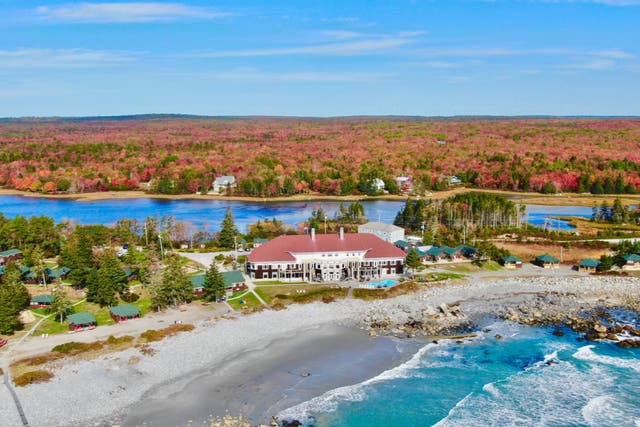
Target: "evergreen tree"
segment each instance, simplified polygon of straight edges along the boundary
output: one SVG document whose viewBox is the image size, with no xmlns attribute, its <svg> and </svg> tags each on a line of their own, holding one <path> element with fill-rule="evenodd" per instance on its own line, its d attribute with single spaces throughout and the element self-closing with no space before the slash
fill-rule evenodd
<svg viewBox="0 0 640 427">
<path fill-rule="evenodd" d="M 30 299 L 29 293 L 25 287 L 20 281 L 21 273 L 15 264 L 11 264 L 7 266 L 0 285 L 0 334 L 10 334 L 22 328 L 22 324 L 19 319 L 20 312 L 28 306 Z"/>
<path fill-rule="evenodd" d="M 116 253 L 112 250 L 106 250 L 98 256 L 98 268 L 91 270 L 87 280 L 88 284 L 87 300 L 98 304 L 102 306 L 111 305 L 117 303 L 116 293 L 124 291 L 126 277 L 121 267 Z"/>
<path fill-rule="evenodd" d="M 193 298 L 193 289 L 179 257 L 175 255 L 170 255 L 167 260 L 167 264 L 160 278 L 156 277 L 152 282 L 150 289 L 152 302 L 152 306 L 157 309 L 162 309 L 172 305 L 176 306 L 183 303 L 190 302 Z"/>
<path fill-rule="evenodd" d="M 221 225 L 221 229 L 218 236 L 218 245 L 223 248 L 234 248 L 234 237 L 239 233 L 235 225 L 231 209 L 228 207 L 226 213 Z"/>
<path fill-rule="evenodd" d="M 591 193 L 594 194 L 604 194 L 604 188 L 600 179 L 596 178 L 593 183 L 591 187 Z"/>
<path fill-rule="evenodd" d="M 204 286 L 205 298 L 210 301 L 219 301 L 224 297 L 225 293 L 225 284 L 223 276 L 219 271 L 216 265 L 215 261 L 213 261 L 210 266 L 206 273 L 205 277 Z"/>
<path fill-rule="evenodd" d="M 408 254 L 405 261 L 406 265 L 410 268 L 415 269 L 421 266 L 422 265 L 418 252 L 415 250 L 411 250 Z"/>
<path fill-rule="evenodd" d="M 30 255 L 32 265 L 35 272 L 37 280 L 42 282 L 42 284 L 46 286 L 47 283 L 45 274 L 44 257 L 43 251 L 41 250 L 39 246 L 35 246 Z"/>
<path fill-rule="evenodd" d="M 59 317 L 59 321 L 62 322 L 67 315 L 73 311 L 73 307 L 65 292 L 60 284 L 55 284 L 52 294 L 53 298 L 51 305 L 48 308 L 49 313 L 54 315 L 55 319 Z"/>
</svg>

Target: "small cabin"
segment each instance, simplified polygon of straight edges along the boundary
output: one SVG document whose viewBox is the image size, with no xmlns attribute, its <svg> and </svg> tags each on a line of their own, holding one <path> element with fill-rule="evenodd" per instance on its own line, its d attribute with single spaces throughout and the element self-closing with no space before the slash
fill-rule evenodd
<svg viewBox="0 0 640 427">
<path fill-rule="evenodd" d="M 539 266 L 543 268 L 549 269 L 554 268 L 559 268 L 560 263 L 559 259 L 555 257 L 548 254 L 544 254 L 537 257 L 536 258 L 534 263 Z"/>
<path fill-rule="evenodd" d="M 212 185 L 214 192 L 219 194 L 236 187 L 236 180 L 234 176 L 220 176 L 222 177 L 217 177 L 214 181 Z"/>
<path fill-rule="evenodd" d="M 624 264 L 622 265 L 622 269 L 625 270 L 640 270 L 640 255 L 636 254 L 628 254 L 630 255 L 626 255 L 622 258 L 624 259 Z"/>
<path fill-rule="evenodd" d="M 0 253 L 0 266 L 2 266 L 6 265 L 11 262 L 13 262 L 19 260 L 23 258 L 23 256 L 21 251 L 17 249 L 8 249 L 10 250 L 2 251 Z"/>
<path fill-rule="evenodd" d="M 205 273 L 198 273 L 191 276 L 190 277 L 190 282 L 193 288 L 194 293 L 196 296 L 200 296 L 204 294 Z"/>
<path fill-rule="evenodd" d="M 140 318 L 141 314 L 140 310 L 136 306 L 129 304 L 122 304 L 122 305 L 110 307 L 110 314 L 113 319 L 118 323 L 123 322 L 130 319 Z"/>
<path fill-rule="evenodd" d="M 227 294 L 231 294 L 242 291 L 247 289 L 247 288 L 243 274 L 239 271 L 232 271 L 228 272 L 223 272 L 222 275 L 224 279 L 225 287 Z"/>
<path fill-rule="evenodd" d="M 42 308 L 51 306 L 51 305 L 53 301 L 53 295 L 47 294 L 42 294 L 44 295 L 39 295 L 32 298 L 31 297 L 30 303 L 30 307 L 33 308 Z"/>
<path fill-rule="evenodd" d="M 592 272 L 596 272 L 597 269 L 600 264 L 600 262 L 596 260 L 592 259 L 584 259 L 579 262 L 578 267 L 578 271 L 591 273 Z"/>
<path fill-rule="evenodd" d="M 80 313 L 75 313 L 68 316 L 67 319 L 70 331 L 79 331 L 91 329 L 95 329 L 97 325 L 97 321 L 94 315 L 90 313 L 86 312 L 78 312 Z"/>
<path fill-rule="evenodd" d="M 45 269 L 45 274 L 50 282 L 53 282 L 59 280 L 65 280 L 71 270 L 70 268 L 66 267 L 60 267 L 56 269 L 46 268 Z"/>
<path fill-rule="evenodd" d="M 502 259 L 502 265 L 507 269 L 518 269 L 522 268 L 523 264 L 522 260 L 518 257 L 514 256 L 508 256 Z"/>
</svg>

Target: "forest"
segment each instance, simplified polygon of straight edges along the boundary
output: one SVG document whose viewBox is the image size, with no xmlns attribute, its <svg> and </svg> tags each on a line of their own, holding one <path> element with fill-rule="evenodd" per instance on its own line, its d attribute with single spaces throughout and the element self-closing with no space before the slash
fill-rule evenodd
<svg viewBox="0 0 640 427">
<path fill-rule="evenodd" d="M 342 118 L 322 119 L 272 118 L 215 118 L 144 116 L 127 118 L 74 120 L 56 119 L 21 119 L 0 121 L 0 186 L 25 191 L 47 193 L 77 193 L 113 190 L 144 190 L 152 193 L 183 194 L 209 191 L 215 177 L 233 174 L 238 186 L 227 191 L 240 196 L 270 197 L 300 194 L 343 195 L 398 193 L 402 191 L 395 178 L 401 176 L 411 177 L 414 194 L 446 189 L 453 183 L 470 187 L 547 193 L 568 192 L 603 194 L 640 192 L 640 119 L 565 119 L 543 118 L 502 119 Z M 384 190 L 373 183 L 377 180 L 384 182 Z"/>
</svg>

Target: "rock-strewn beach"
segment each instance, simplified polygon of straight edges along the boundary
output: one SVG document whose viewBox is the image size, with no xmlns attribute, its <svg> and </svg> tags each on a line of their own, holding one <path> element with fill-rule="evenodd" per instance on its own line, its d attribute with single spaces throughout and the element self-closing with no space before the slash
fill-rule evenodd
<svg viewBox="0 0 640 427">
<path fill-rule="evenodd" d="M 200 322 L 196 330 L 152 345 L 156 352 L 153 356 L 143 356 L 136 348 L 91 361 L 65 361 L 64 365 L 54 370 L 55 376 L 50 382 L 17 389 L 28 419 L 32 425 L 111 425 L 110 420 L 119 419 L 133 423 L 142 422 L 146 410 L 152 413 L 164 403 L 170 408 L 187 391 L 197 398 L 198 382 L 202 385 L 215 380 L 215 402 L 211 401 L 211 412 L 219 416 L 223 408 L 232 411 L 249 410 L 253 422 L 265 422 L 276 410 L 309 398 L 308 394 L 321 393 L 345 381 L 359 382 L 362 376 L 374 376 L 399 361 L 390 356 L 372 364 L 379 349 L 366 338 L 365 332 L 357 333 L 355 329 L 370 329 L 373 322 L 378 334 L 406 335 L 406 331 L 398 327 L 417 320 L 430 319 L 435 322 L 428 333 L 436 333 L 442 328 L 452 328 L 487 315 L 505 316 L 509 308 L 537 312 L 571 312 L 605 306 L 617 306 L 640 296 L 640 278 L 577 277 L 514 278 L 495 281 L 452 282 L 428 288 L 421 292 L 392 299 L 369 302 L 349 299 L 333 303 L 292 306 L 282 311 L 265 311 L 234 320 L 226 319 Z M 259 405 L 246 400 L 263 387 L 293 383 L 305 377 L 305 369 L 313 369 L 310 377 L 324 378 L 299 396 L 294 393 L 283 394 L 281 390 L 263 395 Z M 290 371 L 294 372 L 289 380 L 279 381 L 274 373 Z M 328 366 L 320 362 L 335 353 L 341 353 Z M 363 370 L 344 376 L 350 366 L 363 366 Z M 189 419 L 184 419 L 176 422 L 186 424 Z M 201 396 L 206 405 L 207 396 Z M 383 320 L 385 325 L 374 324 Z"/>
</svg>

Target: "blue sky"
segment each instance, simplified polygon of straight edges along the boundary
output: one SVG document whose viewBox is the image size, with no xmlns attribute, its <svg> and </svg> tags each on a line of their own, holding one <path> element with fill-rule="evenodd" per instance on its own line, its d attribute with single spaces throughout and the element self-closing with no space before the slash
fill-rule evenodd
<svg viewBox="0 0 640 427">
<path fill-rule="evenodd" d="M 567 115 L 640 115 L 640 0 L 400 0 L 196 1 L 84 2 L 41 0 L 0 0 L 0 116 L 71 116 L 162 113 L 221 115 L 280 115 L 315 116 L 364 115 L 511 115 L 534 114 Z"/>
</svg>

